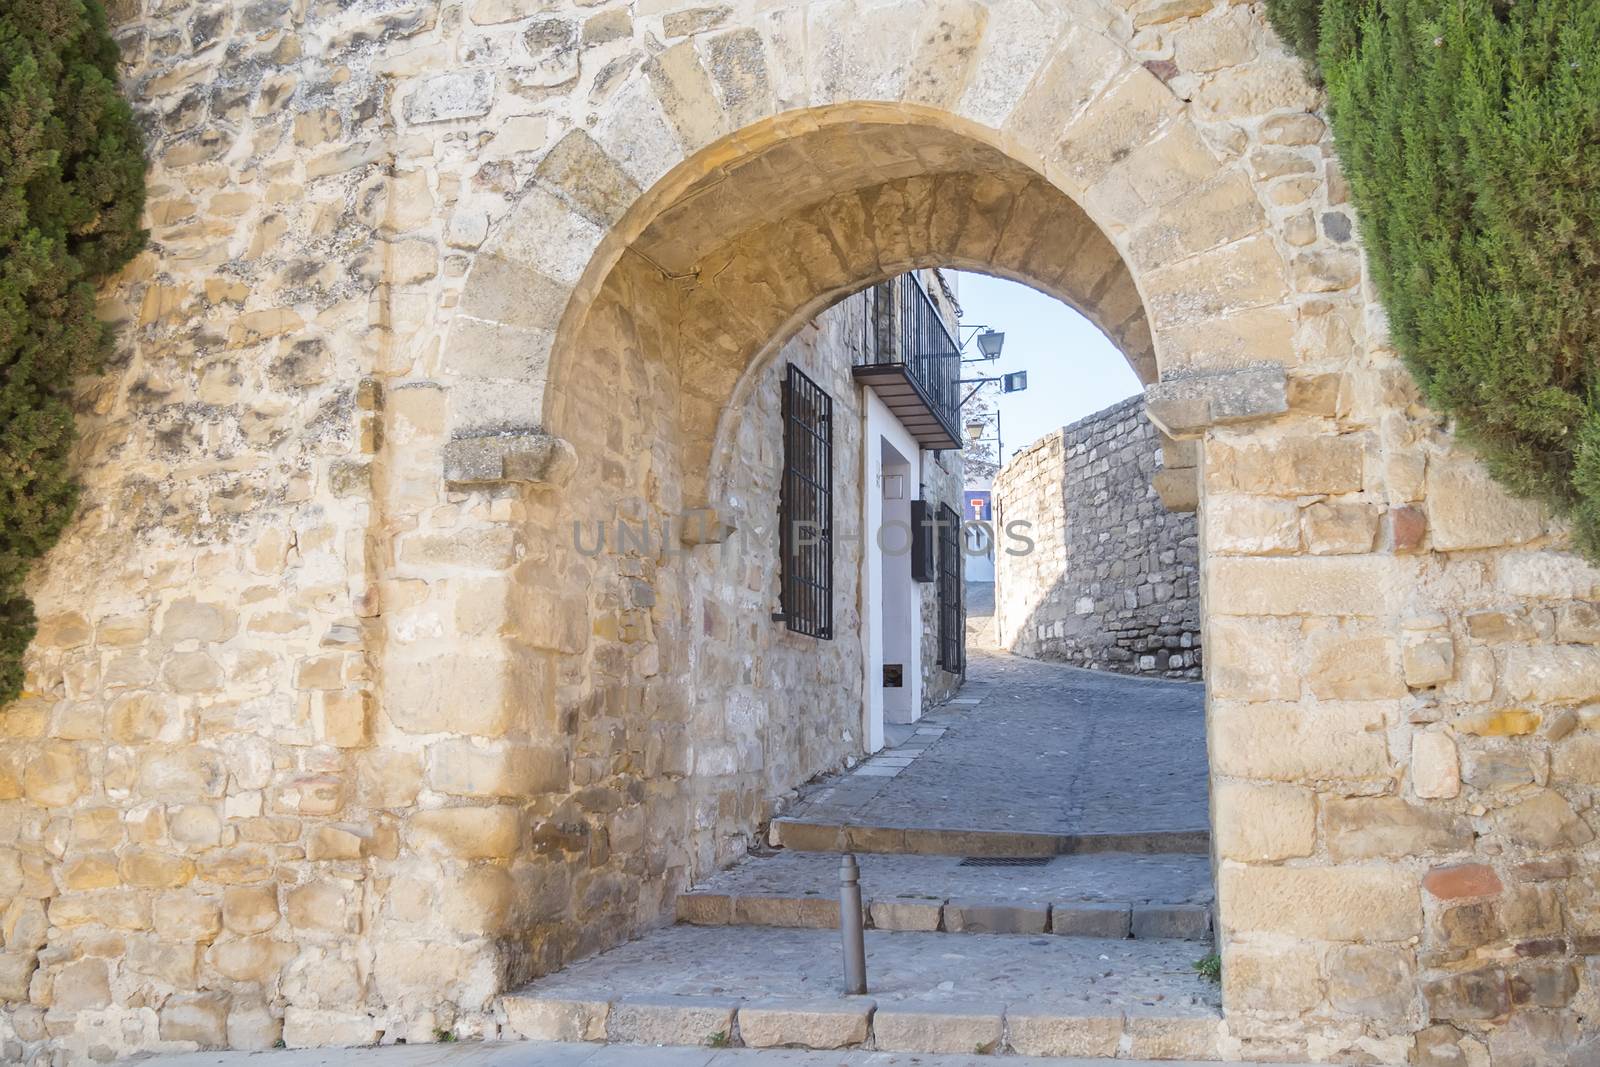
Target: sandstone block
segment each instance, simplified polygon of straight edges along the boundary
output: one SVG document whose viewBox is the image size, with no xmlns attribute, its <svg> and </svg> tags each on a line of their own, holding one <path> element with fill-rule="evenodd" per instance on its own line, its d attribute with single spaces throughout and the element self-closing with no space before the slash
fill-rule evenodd
<svg viewBox="0 0 1600 1067">
<path fill-rule="evenodd" d="M 1190 904 L 1137 904 L 1132 907 L 1131 920 L 1132 936 L 1141 939 L 1161 938 L 1191 940 L 1207 940 L 1210 935 L 1210 909 L 1202 905 Z"/>
<path fill-rule="evenodd" d="M 1215 441 L 1208 443 L 1206 462 L 1208 488 L 1283 497 L 1358 492 L 1363 486 L 1366 440 L 1360 435 L 1293 437 L 1267 443 Z M 1324 511 L 1306 515 L 1306 531 L 1309 535 L 1317 527 L 1330 535 L 1341 527 L 1349 537 L 1349 529 L 1361 525 L 1360 505 L 1340 505 L 1342 512 L 1323 504 Z M 1370 516 L 1375 530 L 1376 512 Z"/>
<path fill-rule="evenodd" d="M 1405 684 L 1412 689 L 1433 687 L 1450 681 L 1455 672 L 1454 666 L 1455 660 L 1453 643 L 1447 635 L 1414 636 L 1407 636 L 1402 648 L 1402 667 Z"/>
<path fill-rule="evenodd" d="M 1417 797 L 1425 799 L 1444 799 L 1456 797 L 1461 790 L 1459 756 L 1456 744 L 1449 734 L 1439 729 L 1417 733 L 1412 739 L 1411 758 L 1412 789 Z"/>
<path fill-rule="evenodd" d="M 1222 864 L 1219 880 L 1220 912 L 1231 930 L 1242 933 L 1266 933 L 1328 941 L 1401 940 L 1421 934 L 1422 920 L 1419 886 L 1413 876 L 1393 868 L 1342 866 L 1295 868 L 1245 866 L 1230 862 Z"/>
<path fill-rule="evenodd" d="M 1444 456 L 1434 456 L 1428 464 L 1425 505 L 1434 548 L 1445 551 L 1519 544 L 1543 534 L 1545 516 L 1543 508 L 1535 502 L 1513 497 L 1491 479 L 1481 465 L 1468 455 L 1453 452 Z"/>
<path fill-rule="evenodd" d="M 359 917 L 345 883 L 329 880 L 319 880 L 296 887 L 286 893 L 284 914 L 291 926 L 302 931 L 352 934 L 359 932 Z"/>
<path fill-rule="evenodd" d="M 1146 409 L 1149 417 L 1167 436 L 1178 438 L 1195 437 L 1211 426 L 1268 419 L 1288 411 L 1287 381 L 1283 368 L 1266 366 L 1216 372 L 1157 383 L 1146 388 Z"/>
<path fill-rule="evenodd" d="M 25 1002 L 29 999 L 30 982 L 38 964 L 38 956 L 34 951 L 14 950 L 0 951 L 0 1001 Z"/>
<path fill-rule="evenodd" d="M 1509 699 L 1537 703 L 1578 703 L 1600 699 L 1600 648 L 1554 645 L 1511 646 L 1505 650 L 1501 678 L 1504 693 Z"/>
<path fill-rule="evenodd" d="M 174 995 L 168 998 L 159 1011 L 159 1032 L 163 1041 L 193 1041 L 203 1048 L 220 1048 L 228 1046 L 227 1017 L 230 997 L 225 992 Z"/>
<path fill-rule="evenodd" d="M 724 926 L 732 923 L 733 907 L 733 898 L 726 894 L 718 893 L 689 892 L 678 895 L 676 903 L 676 918 L 678 922 L 696 925 Z"/>
<path fill-rule="evenodd" d="M 503 1000 L 509 1026 L 514 1032 L 529 1040 L 574 1042 L 606 1040 L 607 1017 L 611 1006 L 609 1001 L 542 996 L 507 995 Z"/>
<path fill-rule="evenodd" d="M 177 990 L 193 989 L 196 984 L 199 961 L 199 946 L 192 942 L 165 942 L 156 937 L 137 937 L 126 940 L 125 967 L 127 971 L 154 978 Z"/>
<path fill-rule="evenodd" d="M 739 895 L 732 900 L 732 915 L 734 924 L 802 928 L 835 929 L 839 926 L 839 902 L 826 897 L 789 897 L 774 895 Z"/>
<path fill-rule="evenodd" d="M 532 793 L 552 792 L 566 789 L 570 779 L 568 756 L 564 750 L 510 743 L 486 744 L 467 739 L 454 739 L 433 744 L 428 750 L 428 782 L 435 791 L 449 795 L 477 797 L 522 797 Z"/>
<path fill-rule="evenodd" d="M 178 941 L 210 941 L 222 928 L 221 908 L 215 899 L 190 891 L 179 891 L 159 894 L 153 904 L 153 927 L 162 938 Z"/>
<path fill-rule="evenodd" d="M 1218 699 L 1213 701 L 1211 755 L 1214 772 L 1232 776 L 1290 782 L 1323 778 L 1362 778 L 1387 776 L 1390 764 L 1384 733 L 1387 724 L 1385 706 L 1366 703 L 1332 704 L 1310 707 L 1281 704 L 1260 704 Z"/>
<path fill-rule="evenodd" d="M 224 892 L 222 900 L 222 924 L 231 932 L 243 935 L 262 933 L 276 925 L 279 919 L 278 891 L 275 883 L 261 886 L 232 886 Z"/>
<path fill-rule="evenodd" d="M 1209 610 L 1222 615 L 1351 615 L 1366 616 L 1386 614 L 1389 590 L 1401 587 L 1408 580 L 1395 561 L 1375 556 L 1331 556 L 1310 558 L 1221 558 L 1212 560 L 1208 576 Z"/>
<path fill-rule="evenodd" d="M 1051 931 L 1057 935 L 1119 939 L 1131 937 L 1131 907 L 1128 903 L 1075 901 L 1071 902 L 1055 902 L 1051 907 Z"/>
<path fill-rule="evenodd" d="M 502 736 L 511 724 L 513 713 L 509 684 L 511 665 L 500 658 L 459 655 L 410 659 L 391 656 L 384 669 L 389 682 L 384 691 L 383 711 L 397 728 L 408 733 L 465 733 L 488 737 Z"/>
<path fill-rule="evenodd" d="M 364 1013 L 321 1010 L 290 1006 L 285 1010 L 282 1033 L 285 1047 L 292 1048 L 333 1047 L 355 1047 L 375 1044 L 383 1031 L 379 1022 Z"/>
<path fill-rule="evenodd" d="M 130 849 L 124 852 L 119 864 L 119 873 L 123 881 L 130 886 L 149 888 L 170 888 L 185 885 L 195 876 L 195 864 L 187 858 L 145 849 Z"/>
<path fill-rule="evenodd" d="M 88 788 L 87 770 L 81 754 L 70 745 L 54 744 L 41 750 L 27 762 L 22 778 L 22 793 L 25 798 L 44 807 L 67 807 L 78 799 Z"/>
<path fill-rule="evenodd" d="M 1329 1001 L 1336 1009 L 1368 1018 L 1382 1020 L 1402 1020 L 1407 1016 L 1414 996 L 1416 971 L 1414 950 L 1370 945 L 1343 945 L 1330 950 L 1326 962 Z"/>
<path fill-rule="evenodd" d="M 741 1003 L 737 1012 L 740 1034 L 746 1046 L 757 1048 L 794 1047 L 814 1049 L 835 1049 L 862 1045 L 867 1041 L 874 1002 L 864 997 L 834 1000 L 755 1000 Z"/>
<path fill-rule="evenodd" d="M 1394 638 L 1373 626 L 1356 623 L 1342 623 L 1311 627 L 1307 640 L 1308 663 L 1306 683 L 1312 693 L 1321 698 L 1335 700 L 1375 700 L 1403 696 L 1406 690 L 1398 644 Z"/>
<path fill-rule="evenodd" d="M 1576 602 L 1571 604 L 1563 605 L 1558 609 L 1556 625 L 1557 639 L 1564 642 L 1600 643 L 1600 605 L 1592 602 Z"/>
<path fill-rule="evenodd" d="M 240 982 L 269 982 L 275 980 L 282 967 L 298 953 L 295 945 L 286 942 L 276 941 L 264 936 L 255 936 L 214 943 L 206 955 L 207 962 L 220 974 L 229 979 Z"/>
<path fill-rule="evenodd" d="M 171 603 L 161 617 L 159 635 L 162 642 L 170 646 L 189 640 L 207 643 L 226 641 L 237 632 L 238 620 L 236 611 L 221 603 L 200 601 L 192 597 L 183 597 Z"/>
<path fill-rule="evenodd" d="M 719 1034 L 725 1038 L 733 1033 L 733 1021 L 738 1001 L 707 997 L 651 996 L 625 996 L 613 1003 L 605 1021 L 605 1039 L 612 1043 L 691 1046 L 713 1044 Z"/>
<path fill-rule="evenodd" d="M 267 1004 L 258 998 L 235 996 L 232 1001 L 226 1024 L 227 1047 L 237 1050 L 261 1051 L 275 1048 L 282 1036 L 283 1026 L 282 1020 L 274 1016 Z"/>
<path fill-rule="evenodd" d="M 1209 1059 L 1217 1055 L 1220 1032 L 1220 1020 L 1213 1016 L 1167 1016 L 1130 1013 L 1124 1021 L 1130 1045 L 1128 1055 L 1135 1058 L 1164 1060 Z"/>
<path fill-rule="evenodd" d="M 518 810 L 511 807 L 472 807 L 443 809 L 417 812 L 408 819 L 408 836 L 412 846 L 425 853 L 471 860 L 509 857 L 515 854 L 521 835 L 521 822 Z"/>
<path fill-rule="evenodd" d="M 509 482 L 558 485 L 566 483 L 576 466 L 576 455 L 571 445 L 560 438 L 540 433 L 508 433 L 451 440 L 445 447 L 443 456 L 445 478 L 448 483 L 463 485 Z"/>
<path fill-rule="evenodd" d="M 1513 843 L 1540 849 L 1551 849 L 1584 845 L 1594 839 L 1594 833 L 1573 808 L 1569 801 L 1554 790 L 1544 789 L 1496 813 L 1494 819 L 1496 830 Z"/>
<path fill-rule="evenodd" d="M 1331 857 L 1337 862 L 1384 857 L 1397 859 L 1433 853 L 1445 853 L 1470 847 L 1474 839 L 1469 822 L 1436 807 L 1410 804 L 1398 797 L 1329 797 L 1322 804 L 1324 837 Z"/>
<path fill-rule="evenodd" d="M 367 850 L 367 838 L 353 830 L 331 825 L 322 825 L 313 830 L 308 838 L 306 857 L 313 861 L 352 860 L 361 858 Z"/>
<path fill-rule="evenodd" d="M 62 966 L 55 974 L 49 1006 L 53 1011 L 66 1012 L 88 1011 L 106 1007 L 112 1002 L 107 961 L 100 959 L 82 959 Z"/>
<path fill-rule="evenodd" d="M 1322 1002 L 1324 994 L 1320 950 L 1310 946 L 1263 947 L 1235 944 L 1225 949 L 1222 973 L 1222 985 L 1226 1001 L 1248 1010 L 1297 1014 L 1314 1008 Z"/>
<path fill-rule="evenodd" d="M 942 904 L 935 902 L 915 902 L 895 900 L 872 900 L 868 906 L 872 927 L 884 930 L 919 931 L 934 931 L 939 929 L 943 908 Z"/>
<path fill-rule="evenodd" d="M 403 110 L 407 122 L 420 124 L 476 117 L 487 113 L 492 105 L 494 96 L 494 76 L 492 70 L 446 72 L 426 79 L 406 98 Z"/>
<path fill-rule="evenodd" d="M 1207 503 L 1206 515 L 1208 545 L 1211 551 L 1249 555 L 1270 555 L 1297 552 L 1301 545 L 1300 510 L 1293 501 L 1236 493 L 1218 492 Z"/>
<path fill-rule="evenodd" d="M 1314 850 L 1316 833 L 1316 808 L 1314 795 L 1309 789 L 1288 785 L 1271 785 L 1225 781 L 1216 783 L 1214 797 L 1216 850 L 1218 857 L 1258 863 L 1307 856 Z"/>
<path fill-rule="evenodd" d="M 1004 934 L 1041 934 L 1049 927 L 1049 905 L 1044 903 L 992 903 L 968 900 L 950 900 L 944 907 L 944 929 L 953 932 Z"/>
<path fill-rule="evenodd" d="M 313 727 L 318 741 L 342 748 L 358 747 L 367 744 L 372 696 L 370 692 L 355 690 L 321 691 L 315 698 Z"/>
<path fill-rule="evenodd" d="M 1576 735 L 1565 739 L 1552 750 L 1551 779 L 1554 784 L 1572 783 L 1591 786 L 1600 785 L 1600 737 L 1589 735 Z"/>
<path fill-rule="evenodd" d="M 1505 973 L 1496 967 L 1453 975 L 1427 982 L 1422 988 L 1429 1015 L 1433 1020 L 1454 1022 L 1495 1019 L 1508 1013 L 1510 1009 L 1510 995 Z"/>
<path fill-rule="evenodd" d="M 1003 1036 L 1003 1009 L 999 1004 L 923 1005 L 911 1002 L 881 1004 L 873 1016 L 873 1028 L 876 1047 L 881 1050 L 894 1051 L 971 1054 L 993 1052 L 999 1045 Z"/>
<path fill-rule="evenodd" d="M 514 877 L 502 867 L 474 865 L 445 880 L 440 887 L 439 915 L 452 930 L 468 936 L 491 936 L 501 933 L 517 902 L 517 889 Z"/>
<path fill-rule="evenodd" d="M 1123 1033 L 1124 1021 L 1120 1012 L 1101 1015 L 1075 1015 L 1056 1010 L 1025 1008 L 1007 1008 L 1005 1020 L 1008 1044 L 1018 1055 L 1046 1057 L 1115 1057 Z"/>
<path fill-rule="evenodd" d="M 1296 700 L 1300 697 L 1302 680 L 1298 664 L 1302 640 L 1299 624 L 1291 620 L 1250 618 L 1217 615 L 1208 620 L 1206 659 L 1209 685 L 1215 695 L 1246 700 Z"/>
</svg>

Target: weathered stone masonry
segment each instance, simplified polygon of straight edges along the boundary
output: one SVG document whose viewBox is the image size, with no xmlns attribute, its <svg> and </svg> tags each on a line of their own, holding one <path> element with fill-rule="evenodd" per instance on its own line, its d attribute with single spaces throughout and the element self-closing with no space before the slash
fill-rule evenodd
<svg viewBox="0 0 1600 1067">
<path fill-rule="evenodd" d="M 1024 555 L 996 554 L 996 609 L 1001 647 L 1025 656 L 1063 661 L 1087 668 L 1182 678 L 1200 677 L 1199 571 L 1196 517 L 1190 512 L 1169 512 L 1151 484 L 1161 462 L 1160 435 L 1144 416 L 1142 395 L 1125 400 L 1047 435 L 1013 457 L 994 480 L 997 526 L 1002 535 L 1010 522 L 1027 522 L 1036 547 Z"/>
<path fill-rule="evenodd" d="M 1600 572 L 1575 558 L 1559 522 L 1500 493 L 1415 393 L 1368 291 L 1319 97 L 1250 5 L 1159 0 L 916 0 L 712 6 L 489 0 L 456 3 L 126 0 L 114 9 L 128 89 L 151 136 L 151 246 L 102 301 L 123 328 L 117 366 L 82 388 L 82 514 L 32 583 L 45 624 L 28 660 L 27 695 L 0 716 L 0 1043 L 22 1063 L 225 1044 L 247 1047 L 494 1032 L 497 992 L 663 918 L 676 887 L 740 850 L 779 788 L 763 759 L 800 703 L 850 686 L 824 657 L 778 647 L 760 574 L 715 570 L 716 541 L 672 553 L 576 551 L 572 523 L 734 512 L 735 467 L 761 455 L 756 434 L 736 439 L 751 373 L 819 312 L 874 280 L 940 264 L 1024 280 L 1082 310 L 1129 356 L 1160 426 L 1196 447 L 1223 1008 L 1214 1051 L 1231 1058 L 1513 1065 L 1592 1061 L 1600 1006 L 1600 742 Z M 763 603 L 755 616 L 727 610 L 722 580 Z"/>
</svg>

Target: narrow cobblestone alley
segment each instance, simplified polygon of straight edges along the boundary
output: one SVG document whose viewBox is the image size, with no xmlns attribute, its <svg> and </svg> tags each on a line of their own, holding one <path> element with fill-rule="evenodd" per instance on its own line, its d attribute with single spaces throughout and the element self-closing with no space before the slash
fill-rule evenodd
<svg viewBox="0 0 1600 1067">
<path fill-rule="evenodd" d="M 960 695 L 891 739 L 896 743 L 847 773 L 814 783 L 771 828 L 769 844 L 678 897 L 677 924 L 536 981 L 503 999 L 510 1029 L 528 1038 L 679 1045 L 704 1043 L 710 1033 L 750 1046 L 1202 1059 L 1225 1053 L 1218 989 L 1195 966 L 1211 951 L 1213 890 L 1210 871 L 1202 686 L 1109 675 L 977 649 Z M 839 874 L 842 851 L 858 854 L 869 995 L 841 995 Z"/>
<path fill-rule="evenodd" d="M 811 790 L 788 816 L 803 823 L 1081 836 L 1181 835 L 1188 843 L 1180 849 L 1170 840 L 1159 851 L 1205 851 L 1208 806 L 1203 684 L 1141 679 L 1026 659 L 986 649 L 971 650 L 968 679 L 958 698 L 924 719 L 912 739 Z M 784 843 L 796 841 L 786 819 Z M 1144 849 L 1149 840 L 1125 847 Z"/>
</svg>

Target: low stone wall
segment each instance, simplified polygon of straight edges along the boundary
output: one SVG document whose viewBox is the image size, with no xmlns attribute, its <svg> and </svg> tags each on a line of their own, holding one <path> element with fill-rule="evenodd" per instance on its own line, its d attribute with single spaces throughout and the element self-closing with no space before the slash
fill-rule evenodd
<svg viewBox="0 0 1600 1067">
<path fill-rule="evenodd" d="M 1161 462 L 1160 434 L 1143 414 L 1143 396 L 1135 396 L 1050 434 L 1013 458 L 996 477 L 994 489 L 1001 540 L 996 560 L 996 606 L 1001 647 L 1029 657 L 1063 661 L 1088 668 L 1179 678 L 1200 678 L 1199 579 L 1195 515 L 1167 511 L 1150 483 Z M 1032 549 L 1007 530 L 1033 540 Z"/>
</svg>

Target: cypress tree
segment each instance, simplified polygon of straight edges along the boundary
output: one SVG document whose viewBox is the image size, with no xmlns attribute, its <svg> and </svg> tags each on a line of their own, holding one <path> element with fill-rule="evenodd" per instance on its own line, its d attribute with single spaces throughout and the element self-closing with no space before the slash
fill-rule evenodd
<svg viewBox="0 0 1600 1067">
<path fill-rule="evenodd" d="M 116 84 L 117 51 L 98 0 L 7 0 L 0 8 L 0 705 L 20 692 L 22 654 L 35 631 L 35 614 L 21 587 L 30 565 L 51 547 L 72 515 L 77 491 L 67 465 L 74 434 L 70 400 L 73 377 L 98 369 L 109 349 L 110 332 L 94 315 L 95 284 L 113 274 L 141 249 L 145 236 L 138 226 L 144 199 L 144 164 L 140 133 Z"/>
<path fill-rule="evenodd" d="M 1578 549 L 1600 562 L 1600 5 L 1590 0 L 1271 0 L 1269 14 L 1280 33 L 1326 83 L 1338 157 L 1350 181 L 1376 288 L 1389 315 L 1395 343 L 1432 404 L 1450 415 L 1496 477 L 1514 492 L 1544 500 L 1572 520 Z"/>
</svg>

